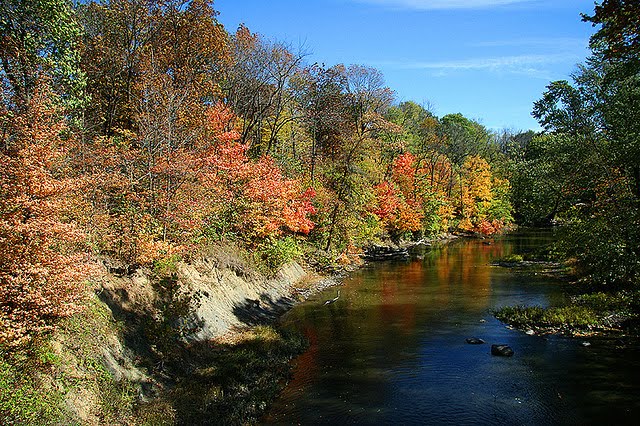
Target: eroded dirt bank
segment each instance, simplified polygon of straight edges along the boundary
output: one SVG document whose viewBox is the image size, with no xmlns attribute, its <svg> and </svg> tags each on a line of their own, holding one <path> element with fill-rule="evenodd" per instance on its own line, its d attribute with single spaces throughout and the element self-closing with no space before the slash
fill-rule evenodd
<svg viewBox="0 0 640 426">
<path fill-rule="evenodd" d="M 294 304 L 322 288 L 337 283 L 336 277 L 319 275 L 295 262 L 287 264 L 271 275 L 265 275 L 229 251 L 218 251 L 205 256 L 172 265 L 171 272 L 161 274 L 146 268 L 133 268 L 105 259 L 101 260 L 101 274 L 95 281 L 90 309 L 65 324 L 52 340 L 51 347 L 57 361 L 50 366 L 51 373 L 42 377 L 43 385 L 62 394 L 62 411 L 57 417 L 87 424 L 184 424 L 193 422 L 205 424 L 212 415 L 227 420 L 236 419 L 250 422 L 256 419 L 287 377 L 289 359 L 304 349 L 305 344 L 301 336 L 284 336 L 267 325 Z"/>
</svg>

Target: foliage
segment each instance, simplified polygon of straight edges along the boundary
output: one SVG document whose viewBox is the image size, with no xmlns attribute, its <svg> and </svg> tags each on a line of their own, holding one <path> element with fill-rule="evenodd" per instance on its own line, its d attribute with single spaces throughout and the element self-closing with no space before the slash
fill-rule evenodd
<svg viewBox="0 0 640 426">
<path fill-rule="evenodd" d="M 302 251 L 295 239 L 288 235 L 287 237 L 273 240 L 272 239 L 268 239 L 258 246 L 257 254 L 259 257 L 259 261 L 264 263 L 271 271 L 275 271 L 282 266 L 298 258 L 302 253 Z"/>
<path fill-rule="evenodd" d="M 82 29 L 75 19 L 71 2 L 67 0 L 4 0 L 0 5 L 0 30 L 2 37 L 0 44 L 0 57 L 2 57 L 2 67 L 0 71 L 0 81 L 2 82 L 4 107 L 11 109 L 15 108 L 20 109 L 28 105 L 38 86 L 38 82 L 44 79 L 50 79 L 56 92 L 67 107 L 78 108 L 83 104 L 82 93 L 86 82 L 85 77 L 79 65 L 79 41 Z"/>
<path fill-rule="evenodd" d="M 18 345 L 27 341 L 34 335 L 51 329 L 58 318 L 66 317 L 81 309 L 84 293 L 83 282 L 88 270 L 86 258 L 82 253 L 83 233 L 70 219 L 81 182 L 65 175 L 64 148 L 61 136 L 65 126 L 52 102 L 46 86 L 42 85 L 34 94 L 24 112 L 13 113 L 6 110 L 0 111 L 3 138 L 0 143 L 0 256 L 0 344 Z"/>
<path fill-rule="evenodd" d="M 595 16 L 584 18 L 603 27 L 591 39 L 593 55 L 573 77 L 573 84 L 563 81 L 551 83 L 541 99 L 535 104 L 533 113 L 548 133 L 542 138 L 534 139 L 534 150 L 521 166 L 523 181 L 544 182 L 545 186 L 533 185 L 531 191 L 519 191 L 521 198 L 533 200 L 536 210 L 531 219 L 538 220 L 544 215 L 547 219 L 558 218 L 569 223 L 560 246 L 565 256 L 576 260 L 578 272 L 584 277 L 601 285 L 637 285 L 640 271 L 639 235 L 637 231 L 640 227 L 640 129 L 636 113 L 640 107 L 640 59 L 631 53 L 637 51 L 638 27 L 632 23 L 638 20 L 633 11 L 638 7 L 632 2 L 606 1 L 596 7 Z"/>
<path fill-rule="evenodd" d="M 594 16 L 583 15 L 583 20 L 592 23 L 594 26 L 601 25 L 601 27 L 591 39 L 591 47 L 596 49 L 603 45 L 608 58 L 614 58 L 627 59 L 637 55 L 640 51 L 640 35 L 638 29 L 640 26 L 640 6 L 636 1 L 630 0 L 604 0 L 599 4 L 595 4 Z"/>
<path fill-rule="evenodd" d="M 511 211 L 511 206 L 509 202 L 509 181 L 492 176 L 490 164 L 483 157 L 471 156 L 466 159 L 462 167 L 460 186 L 460 205 L 459 205 L 461 220 L 458 227 L 464 230 L 477 232 L 487 235 L 493 234 L 500 231 L 505 223 L 512 222 Z"/>
</svg>

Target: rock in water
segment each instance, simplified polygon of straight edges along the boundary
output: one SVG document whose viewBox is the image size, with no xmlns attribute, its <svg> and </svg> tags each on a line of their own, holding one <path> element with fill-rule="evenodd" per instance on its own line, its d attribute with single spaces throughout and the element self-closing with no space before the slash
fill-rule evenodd
<svg viewBox="0 0 640 426">
<path fill-rule="evenodd" d="M 485 341 L 479 338 L 471 337 L 473 338 L 468 338 L 466 339 L 466 343 L 471 344 L 484 344 L 485 342 Z"/>
<path fill-rule="evenodd" d="M 503 356 L 508 357 L 513 356 L 514 352 L 512 348 L 510 346 L 501 344 L 495 344 L 491 346 L 491 354 L 497 356 Z"/>
</svg>

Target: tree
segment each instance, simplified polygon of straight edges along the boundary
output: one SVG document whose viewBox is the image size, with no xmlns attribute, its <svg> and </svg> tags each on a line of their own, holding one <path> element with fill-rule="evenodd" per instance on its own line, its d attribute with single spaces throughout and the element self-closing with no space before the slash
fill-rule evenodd
<svg viewBox="0 0 640 426">
<path fill-rule="evenodd" d="M 290 83 L 304 57 L 304 52 L 300 51 L 293 54 L 290 47 L 282 43 L 266 41 L 257 34 L 253 34 L 242 24 L 232 38 L 233 54 L 225 69 L 226 76 L 223 89 L 227 103 L 242 120 L 241 142 L 250 144 L 252 153 L 257 156 L 266 153 L 272 153 L 278 144 L 280 131 L 291 120 L 296 119 L 295 115 L 289 116 L 285 115 L 286 108 L 293 98 Z"/>
<path fill-rule="evenodd" d="M 440 121 L 440 130 L 444 143 L 442 148 L 450 160 L 457 166 L 461 166 L 468 156 L 481 156 L 490 159 L 497 151 L 490 134 L 485 127 L 480 124 L 465 117 L 461 113 L 445 115 Z"/>
<path fill-rule="evenodd" d="M 3 133 L 0 148 L 0 344 L 12 346 L 23 344 L 39 334 L 52 329 L 57 319 L 68 316 L 81 308 L 81 301 L 85 294 L 83 283 L 89 269 L 82 249 L 84 235 L 72 220 L 78 201 L 76 194 L 81 182 L 77 179 L 67 177 L 66 147 L 71 142 L 60 137 L 66 126 L 54 104 L 55 98 L 45 84 L 39 83 L 31 92 L 27 103 L 18 114 L 5 108 L 0 111 L 0 125 Z"/>
<path fill-rule="evenodd" d="M 140 77 L 140 68 L 143 51 L 155 36 L 155 27 L 152 23 L 152 14 L 159 3 L 142 0 L 110 0 L 102 2 L 91 1 L 78 6 L 78 15 L 84 29 L 82 60 L 82 67 L 87 76 L 87 94 L 91 99 L 84 111 L 83 131 L 90 138 L 96 136 L 112 136 L 120 130 L 135 131 L 134 122 L 135 100 L 139 95 L 134 84 Z"/>
<path fill-rule="evenodd" d="M 583 21 L 590 22 L 595 26 L 600 25 L 601 27 L 591 39 L 590 46 L 596 51 L 602 46 L 607 59 L 637 60 L 640 52 L 640 19 L 640 4 L 634 0 L 605 0 L 600 4 L 596 4 L 593 16 L 582 15 Z"/>
<path fill-rule="evenodd" d="M 640 271 L 640 242 L 638 232 L 640 225 L 640 127 L 638 119 L 640 115 L 640 61 L 637 54 L 638 43 L 637 2 L 605 1 L 600 5 L 596 5 L 594 16 L 584 18 L 602 27 L 591 39 L 592 56 L 573 77 L 573 85 L 565 81 L 552 83 L 541 99 L 535 104 L 534 115 L 549 134 L 546 138 L 553 150 L 564 155 L 543 156 L 545 160 L 535 165 L 538 169 L 555 175 L 555 180 L 576 182 L 565 186 L 562 191 L 565 208 L 559 213 L 569 222 L 561 246 L 566 256 L 576 259 L 579 271 L 598 284 L 637 284 Z"/>
<path fill-rule="evenodd" d="M 2 68 L 0 72 L 0 80 L 2 81 L 5 107 L 11 109 L 27 108 L 39 82 L 43 79 L 50 80 L 59 100 L 64 102 L 67 107 L 78 108 L 82 102 L 85 79 L 79 65 L 79 54 L 78 47 L 82 28 L 76 22 L 70 0 L 3 0 L 0 4 L 0 56 L 2 60 Z"/>
</svg>

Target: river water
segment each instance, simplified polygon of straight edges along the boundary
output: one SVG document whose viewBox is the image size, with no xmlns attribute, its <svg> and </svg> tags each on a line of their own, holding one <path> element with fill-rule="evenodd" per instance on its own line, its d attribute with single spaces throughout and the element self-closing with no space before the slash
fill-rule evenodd
<svg viewBox="0 0 640 426">
<path fill-rule="evenodd" d="M 556 336 L 530 336 L 520 331 L 508 329 L 491 315 L 491 310 L 506 305 L 521 304 L 546 306 L 562 300 L 564 284 L 541 274 L 528 273 L 489 265 L 492 261 L 508 254 L 530 250 L 551 241 L 551 232 L 527 231 L 497 239 L 490 244 L 477 240 L 462 240 L 428 249 L 420 258 L 405 262 L 372 264 L 351 275 L 340 288 L 340 297 L 334 304 L 324 305 L 324 301 L 336 297 L 336 289 L 331 289 L 296 307 L 282 318 L 282 327 L 295 329 L 305 334 L 310 343 L 309 349 L 294 361 L 293 378 L 262 421 L 277 424 L 496 424 L 503 423 L 523 425 L 563 424 L 637 424 L 640 411 L 640 351 L 638 347 L 617 348 L 615 341 L 604 339 L 578 339 Z M 492 343 L 509 344 L 516 352 L 512 358 L 495 357 L 489 353 Z M 475 336 L 486 341 L 484 345 L 469 345 L 464 340 Z"/>
</svg>

